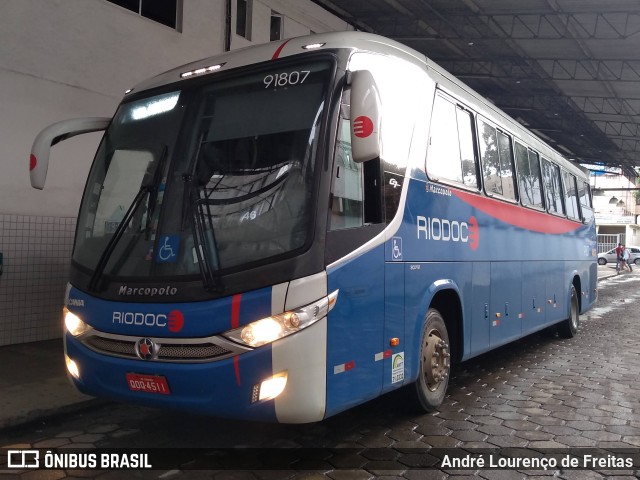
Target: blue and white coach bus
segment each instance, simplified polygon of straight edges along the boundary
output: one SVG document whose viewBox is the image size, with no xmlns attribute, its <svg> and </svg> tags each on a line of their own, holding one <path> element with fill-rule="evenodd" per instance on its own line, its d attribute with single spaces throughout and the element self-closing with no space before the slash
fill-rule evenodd
<svg viewBox="0 0 640 480">
<path fill-rule="evenodd" d="M 79 212 L 65 311 L 65 358 L 70 377 L 79 390 L 90 395 L 227 417 L 294 423 L 318 421 L 404 385 L 415 384 L 417 402 L 428 411 L 438 408 L 445 396 L 452 362 L 462 361 L 552 325 L 566 338 L 577 333 L 579 314 L 590 308 L 597 298 L 596 238 L 590 190 L 586 173 L 421 54 L 394 41 L 357 31 L 304 37 L 248 48 L 189 64 L 143 82 L 127 93 L 113 118 L 87 118 L 59 122 L 43 130 L 35 140 L 30 161 L 32 186 L 43 189 L 51 144 L 88 131 L 105 131 L 91 168 Z"/>
</svg>

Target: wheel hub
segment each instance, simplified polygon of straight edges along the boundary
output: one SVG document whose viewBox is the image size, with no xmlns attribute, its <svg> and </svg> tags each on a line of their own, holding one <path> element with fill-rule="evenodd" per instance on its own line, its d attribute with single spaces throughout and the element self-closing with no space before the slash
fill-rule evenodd
<svg viewBox="0 0 640 480">
<path fill-rule="evenodd" d="M 449 376 L 450 360 L 449 345 L 443 340 L 438 331 L 431 331 L 427 338 L 427 347 L 423 361 L 425 381 L 429 390 L 434 391 L 442 381 L 444 381 Z"/>
</svg>

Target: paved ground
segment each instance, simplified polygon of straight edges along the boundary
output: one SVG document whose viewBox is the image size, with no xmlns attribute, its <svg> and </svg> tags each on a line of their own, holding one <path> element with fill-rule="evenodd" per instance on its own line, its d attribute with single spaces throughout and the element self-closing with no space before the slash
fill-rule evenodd
<svg viewBox="0 0 640 480">
<path fill-rule="evenodd" d="M 599 305 L 581 319 L 579 334 L 570 341 L 540 333 L 460 365 L 453 374 L 448 397 L 437 413 L 425 415 L 410 407 L 410 391 L 395 392 L 320 423 L 309 425 L 271 425 L 228 421 L 110 403 L 90 404 L 83 410 L 0 431 L 0 446 L 18 448 L 153 448 L 182 447 L 190 450 L 182 451 L 151 451 L 157 467 L 163 469 L 144 472 L 95 470 L 14 471 L 0 478 L 71 478 L 75 477 L 124 478 L 332 478 L 337 480 L 375 478 L 552 478 L 638 478 L 640 471 L 592 468 L 588 471 L 557 468 L 549 470 L 422 469 L 431 459 L 428 448 L 453 448 L 457 455 L 464 449 L 477 454 L 479 448 L 514 447 L 520 453 L 545 452 L 557 448 L 566 453 L 568 448 L 601 448 L 610 451 L 640 454 L 640 314 L 637 307 L 640 296 L 640 273 L 632 272 L 601 281 Z M 271 470 L 257 469 L 264 456 L 273 457 L 273 450 L 252 450 L 237 463 L 225 463 L 225 454 L 238 461 L 238 447 L 263 449 L 295 447 L 285 453 L 298 457 L 272 460 Z M 296 470 L 285 467 L 297 458 Z M 207 470 L 190 470 L 199 466 Z"/>
<path fill-rule="evenodd" d="M 0 347 L 0 396 L 2 403 L 0 410 L 0 428 L 16 425 L 58 413 L 62 410 L 81 407 L 92 399 L 76 391 L 66 378 L 62 339 L 46 341 Z"/>
</svg>

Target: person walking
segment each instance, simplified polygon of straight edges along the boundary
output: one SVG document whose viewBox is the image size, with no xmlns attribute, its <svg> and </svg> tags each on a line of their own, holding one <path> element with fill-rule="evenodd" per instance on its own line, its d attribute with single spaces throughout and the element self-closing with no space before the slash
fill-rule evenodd
<svg viewBox="0 0 640 480">
<path fill-rule="evenodd" d="M 625 247 L 624 250 L 623 255 L 623 259 L 625 263 L 625 266 L 628 268 L 629 272 L 632 272 L 631 261 L 631 250 L 627 247 Z"/>
<path fill-rule="evenodd" d="M 631 271 L 628 262 L 630 252 L 623 244 L 622 249 L 622 255 L 621 260 L 620 271 L 627 270 Z"/>
<path fill-rule="evenodd" d="M 622 258 L 624 249 L 622 243 L 619 243 L 615 250 L 616 256 L 616 273 L 620 273 Z"/>
</svg>

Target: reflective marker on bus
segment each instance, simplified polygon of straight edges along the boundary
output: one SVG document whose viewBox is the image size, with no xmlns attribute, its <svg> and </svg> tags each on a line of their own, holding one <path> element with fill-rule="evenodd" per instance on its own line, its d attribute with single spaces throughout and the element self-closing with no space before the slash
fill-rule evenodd
<svg viewBox="0 0 640 480">
<path fill-rule="evenodd" d="M 85 132 L 106 130 L 89 174 L 80 209 L 65 305 L 65 358 L 72 383 L 83 393 L 140 404 L 232 418 L 289 423 L 316 422 L 403 386 L 415 391 L 416 404 L 428 412 L 437 409 L 445 397 L 452 365 L 542 329 L 553 328 L 564 338 L 577 334 L 579 316 L 597 301 L 596 234 L 587 173 L 421 54 L 392 40 L 360 32 L 341 32 L 302 37 L 222 54 L 158 75 L 130 89 L 112 118 L 90 118 L 59 122 L 43 130 L 35 140 L 29 161 L 32 186 L 44 188 L 51 144 Z"/>
</svg>

